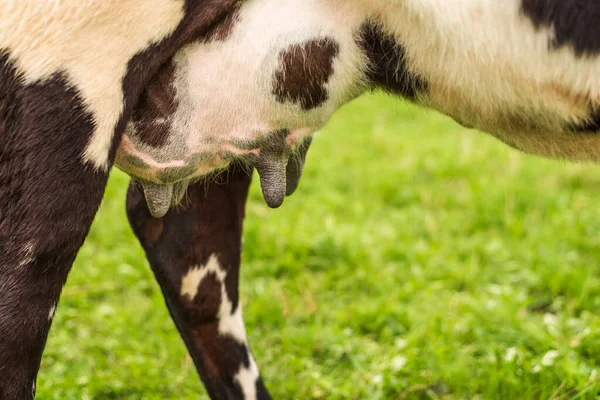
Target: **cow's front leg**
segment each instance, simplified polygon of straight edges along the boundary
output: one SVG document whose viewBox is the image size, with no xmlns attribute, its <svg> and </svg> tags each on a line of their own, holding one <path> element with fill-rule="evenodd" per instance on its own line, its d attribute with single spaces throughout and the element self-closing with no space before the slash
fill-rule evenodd
<svg viewBox="0 0 600 400">
<path fill-rule="evenodd" d="M 130 186 L 127 201 L 127 212 L 133 229 L 145 250 L 150 264 L 163 292 L 167 305 L 212 399 L 266 399 L 270 397 L 261 380 L 247 341 L 238 290 L 242 229 L 246 199 L 251 178 L 246 171 L 234 166 L 209 184 L 200 183 L 190 187 L 180 207 L 170 210 L 164 218 L 156 219 L 151 216 L 145 201 L 142 188 L 133 182 Z"/>
<path fill-rule="evenodd" d="M 78 250 L 83 243 L 102 197 L 108 175 L 108 170 L 99 170 L 82 160 L 94 132 L 94 118 L 86 112 L 78 92 L 59 74 L 44 81 L 25 85 L 0 51 L 0 399 L 32 399 L 35 395 L 35 383 L 43 351 L 62 287 Z"/>
<path fill-rule="evenodd" d="M 0 197 L 0 399 L 31 399 L 35 397 L 36 380 L 43 352 L 62 288 L 78 251 L 84 241 L 100 201 L 107 178 L 106 173 L 92 172 L 82 165 L 62 171 L 59 165 L 44 164 L 43 171 L 35 180 L 19 175 L 12 177 L 9 186 L 16 191 L 8 198 Z"/>
</svg>

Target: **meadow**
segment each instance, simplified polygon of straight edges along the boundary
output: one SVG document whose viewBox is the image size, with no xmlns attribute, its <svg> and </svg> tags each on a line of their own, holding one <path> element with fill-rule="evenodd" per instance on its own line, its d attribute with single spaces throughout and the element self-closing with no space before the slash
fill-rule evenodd
<svg viewBox="0 0 600 400">
<path fill-rule="evenodd" d="M 595 399 L 600 391 L 600 169 L 592 165 L 577 165 L 520 154 L 486 135 L 463 128 L 447 118 L 380 95 L 370 95 L 345 106 L 314 140 L 299 190 L 278 210 L 267 209 L 254 178 L 246 216 L 241 292 L 250 343 L 267 385 L 276 399 Z M 123 206 L 129 177 L 113 170 L 105 198 L 89 236 L 74 265 L 57 310 L 38 381 L 38 399 L 208 399 L 173 324 L 141 248 L 129 228 Z"/>
</svg>

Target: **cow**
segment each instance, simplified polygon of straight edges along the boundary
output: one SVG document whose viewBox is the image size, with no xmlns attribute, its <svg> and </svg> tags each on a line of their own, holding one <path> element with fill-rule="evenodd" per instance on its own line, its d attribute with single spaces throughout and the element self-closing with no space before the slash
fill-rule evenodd
<svg viewBox="0 0 600 400">
<path fill-rule="evenodd" d="M 35 397 L 35 382 L 45 341 L 61 290 L 76 253 L 83 242 L 100 201 L 111 165 L 115 164 L 135 177 L 128 193 L 127 207 L 131 225 L 146 251 L 169 308 L 212 398 L 269 398 L 247 344 L 237 289 L 243 213 L 249 180 L 247 166 L 257 167 L 266 203 L 275 208 L 294 189 L 310 136 L 343 104 L 362 93 L 378 88 L 454 117 L 461 124 L 489 132 L 511 146 L 530 153 L 576 160 L 598 160 L 600 119 L 600 25 L 600 5 L 592 0 L 566 2 L 559 0 L 454 1 L 440 0 L 250 0 L 239 3 L 232 0 L 109 0 L 101 2 L 6 0 L 0 7 L 0 317 L 0 397 L 23 399 Z M 210 184 L 207 196 L 201 183 L 191 185 L 186 208 L 169 210 L 196 179 L 229 167 L 228 185 Z"/>
<path fill-rule="evenodd" d="M 92 1 L 70 0 L 49 1 L 29 0 L 1 0 L 0 5 L 0 399 L 31 399 L 35 397 L 35 385 L 43 350 L 62 287 L 78 250 L 83 243 L 103 195 L 109 172 L 126 125 L 142 92 L 156 72 L 185 44 L 202 35 L 222 20 L 236 4 L 237 0 L 114 0 Z"/>
<path fill-rule="evenodd" d="M 240 228 L 249 179 L 242 169 L 257 168 L 265 201 L 275 208 L 296 188 L 310 139 L 340 106 L 368 91 L 379 89 L 449 115 L 463 125 L 485 131 L 521 151 L 549 157 L 591 161 L 600 160 L 600 24 L 600 4 L 594 1 L 564 2 L 557 0 L 458 1 L 434 0 L 251 0 L 238 5 L 220 26 L 205 37 L 183 47 L 155 76 L 138 104 L 118 149 L 115 164 L 136 179 L 129 191 L 128 212 L 135 231 L 162 286 L 167 303 L 212 398 L 227 398 L 268 398 L 244 332 L 238 292 Z M 218 192 L 230 191 L 212 211 L 226 222 L 233 214 L 239 218 L 226 236 L 215 221 L 211 234 L 197 223 L 209 202 L 203 189 L 192 184 L 182 208 L 174 209 L 190 184 L 232 164 L 227 183 Z M 230 248 L 214 246 L 210 238 L 216 233 Z M 179 244 L 173 233 L 190 238 Z M 221 207 L 232 208 L 226 218 Z"/>
</svg>

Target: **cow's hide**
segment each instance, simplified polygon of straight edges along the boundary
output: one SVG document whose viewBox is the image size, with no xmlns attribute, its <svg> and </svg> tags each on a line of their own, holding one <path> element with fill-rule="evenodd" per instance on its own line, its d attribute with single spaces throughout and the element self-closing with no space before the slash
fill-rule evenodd
<svg viewBox="0 0 600 400">
<path fill-rule="evenodd" d="M 526 152 L 575 160 L 600 160 L 600 138 L 596 133 L 600 127 L 600 26 L 600 5 L 593 1 L 566 2 L 538 0 L 475 1 L 421 0 L 249 0 L 230 16 L 211 38 L 186 46 L 163 70 L 149 88 L 129 127 L 118 157 L 118 165 L 142 180 L 161 184 L 193 179 L 225 166 L 234 159 L 256 156 L 264 144 L 280 138 L 283 131 L 290 149 L 318 130 L 341 105 L 367 90 L 378 87 L 451 116 L 462 124 L 488 132 L 510 145 Z"/>
</svg>

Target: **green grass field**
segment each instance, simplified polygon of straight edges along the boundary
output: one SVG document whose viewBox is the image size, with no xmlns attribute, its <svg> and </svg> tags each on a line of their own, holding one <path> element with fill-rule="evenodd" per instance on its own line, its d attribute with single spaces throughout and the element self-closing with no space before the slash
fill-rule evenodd
<svg viewBox="0 0 600 400">
<path fill-rule="evenodd" d="M 255 178 L 247 211 L 241 292 L 249 338 L 262 373 L 275 399 L 595 399 L 600 388 L 600 168 L 524 156 L 487 136 L 463 129 L 445 117 L 379 96 L 365 97 L 342 109 L 313 142 L 301 188 L 278 211 L 266 208 Z M 63 291 L 38 381 L 38 399 L 206 399 L 206 394 L 171 320 L 142 251 L 129 229 L 123 206 L 128 177 L 114 171 L 101 210 Z"/>
</svg>

